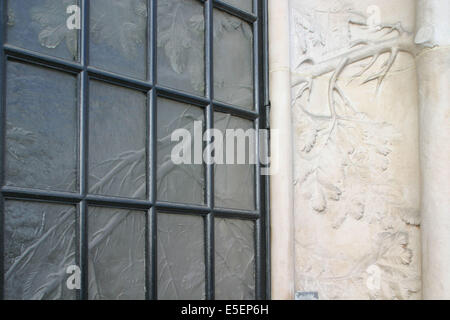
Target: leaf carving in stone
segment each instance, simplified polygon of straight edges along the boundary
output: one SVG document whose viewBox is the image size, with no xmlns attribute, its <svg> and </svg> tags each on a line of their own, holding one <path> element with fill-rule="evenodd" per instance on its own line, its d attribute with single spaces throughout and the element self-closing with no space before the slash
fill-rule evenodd
<svg viewBox="0 0 450 320">
<path fill-rule="evenodd" d="M 420 280 L 418 264 L 414 249 L 417 239 L 408 239 L 415 235 L 420 222 L 418 211 L 406 201 L 405 188 L 392 178 L 391 161 L 398 149 L 400 135 L 394 125 L 380 121 L 374 115 L 361 112 L 347 88 L 353 81 L 362 86 L 367 84 L 376 87 L 378 95 L 400 52 L 410 56 L 414 53 L 412 34 L 405 31 L 400 23 L 381 23 L 377 29 L 371 31 L 365 16 L 355 11 L 351 7 L 326 10 L 294 11 L 293 36 L 303 39 L 306 43 L 299 43 L 292 62 L 296 69 L 292 72 L 293 113 L 295 128 L 295 149 L 299 157 L 295 175 L 296 187 L 302 196 L 297 201 L 301 206 L 308 205 L 314 215 L 304 218 L 314 226 L 326 229 L 336 245 L 324 240 L 308 238 L 313 243 L 299 243 L 297 258 L 302 260 L 297 271 L 301 291 L 321 291 L 325 299 L 334 299 L 365 296 L 375 299 L 404 299 L 415 297 L 420 290 Z M 381 287 L 371 291 L 366 285 L 370 267 L 381 272 Z M 342 234 L 359 228 L 370 235 L 366 246 Z M 328 30 L 324 39 L 324 47 L 314 45 L 313 35 L 319 31 L 318 26 L 327 26 L 336 30 Z M 340 253 L 342 239 L 347 239 L 345 250 L 359 258 L 351 257 Z M 333 37 L 337 31 L 343 35 L 342 39 Z M 356 246 L 355 250 L 347 249 L 353 245 L 352 240 Z M 313 18 L 318 17 L 319 21 L 312 23 Z M 371 235 L 376 239 L 370 243 Z"/>
</svg>

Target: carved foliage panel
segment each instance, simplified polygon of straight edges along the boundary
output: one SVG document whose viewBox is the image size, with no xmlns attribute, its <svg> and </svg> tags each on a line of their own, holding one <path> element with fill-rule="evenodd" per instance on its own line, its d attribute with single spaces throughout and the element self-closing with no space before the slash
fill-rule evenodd
<svg viewBox="0 0 450 320">
<path fill-rule="evenodd" d="M 296 241 L 296 291 L 318 291 L 321 299 L 365 298 L 380 299 L 404 299 L 420 297 L 420 254 L 418 243 L 419 214 L 417 204 L 411 197 L 415 189 L 399 170 L 399 162 L 409 163 L 401 153 L 401 143 L 410 143 L 405 135 L 416 134 L 417 127 L 405 128 L 394 116 L 396 112 L 410 113 L 411 107 L 392 99 L 391 86 L 399 85 L 391 79 L 401 79 L 399 71 L 413 51 L 411 34 L 400 21 L 392 23 L 394 17 L 382 19 L 373 28 L 368 4 L 339 1 L 325 2 L 314 8 L 301 1 L 292 1 L 291 21 L 292 69 L 292 117 L 294 122 Z M 401 107 L 402 111 L 391 110 Z"/>
</svg>

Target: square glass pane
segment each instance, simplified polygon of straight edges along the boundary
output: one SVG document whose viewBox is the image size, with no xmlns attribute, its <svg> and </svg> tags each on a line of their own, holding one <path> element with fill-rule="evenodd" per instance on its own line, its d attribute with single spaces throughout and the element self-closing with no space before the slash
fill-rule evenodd
<svg viewBox="0 0 450 320">
<path fill-rule="evenodd" d="M 146 95 L 141 92 L 97 81 L 90 81 L 89 127 L 89 193 L 142 199 L 146 198 L 147 183 L 146 156 L 146 138 L 147 134 L 146 107 Z"/>
<path fill-rule="evenodd" d="M 251 210 L 255 210 L 255 164 L 257 160 L 255 152 L 256 131 L 252 121 L 247 120 L 223 113 L 216 112 L 214 115 L 214 126 L 222 133 L 223 139 L 223 146 L 221 147 L 224 156 L 216 158 L 214 174 L 215 202 L 216 207 L 236 209 Z M 223 165 L 219 163 L 221 157 Z M 218 156 L 217 149 L 215 155 Z"/>
<path fill-rule="evenodd" d="M 220 101 L 250 109 L 254 109 L 253 58 L 253 34 L 251 26 L 247 23 L 229 14 L 218 10 L 214 10 L 214 96 L 215 100 Z"/>
<path fill-rule="evenodd" d="M 88 219 L 89 253 L 89 299 L 96 300 L 141 300 L 145 298 L 145 267 L 146 217 L 145 212 L 108 208 L 90 207 Z"/>
<path fill-rule="evenodd" d="M 158 69 L 158 82 L 163 85 L 177 89 L 194 93 L 198 95 L 204 95 L 205 83 L 205 58 L 204 54 L 205 50 L 205 32 L 204 9 L 203 5 L 197 0 L 159 0 L 157 9 L 158 15 L 158 33 L 157 37 Z"/>
<path fill-rule="evenodd" d="M 157 222 L 158 228 L 158 299 L 163 300 L 199 300 L 205 298 L 205 277 L 204 244 L 204 219 L 201 217 L 167 214 L 158 214 Z"/>
<path fill-rule="evenodd" d="M 204 204 L 204 191 L 205 187 L 204 168 L 202 157 L 204 118 L 204 114 L 203 109 L 190 105 L 163 98 L 157 98 L 157 190 L 158 200 L 173 202 L 195 204 Z M 175 141 L 171 140 L 176 137 Z"/>
<path fill-rule="evenodd" d="M 253 0 L 222 0 L 222 1 L 231 5 L 235 7 L 243 10 L 248 12 L 252 12 L 253 6 Z"/>
<path fill-rule="evenodd" d="M 78 187 L 77 175 L 78 125 L 77 102 L 77 77 L 65 73 L 31 65 L 12 61 L 8 61 L 7 65 L 6 114 L 6 151 L 5 155 L 6 165 L 5 181 L 7 185 L 30 188 L 49 189 L 61 191 L 76 191 Z"/>
<path fill-rule="evenodd" d="M 61 58 L 71 60 L 78 60 L 78 44 L 79 30 L 75 24 L 80 21 L 79 1 L 75 0 L 8 0 L 7 5 L 7 43 L 26 49 Z M 68 9 L 71 14 L 67 13 Z"/>
<path fill-rule="evenodd" d="M 66 283 L 68 276 L 66 272 L 68 267 L 76 264 L 76 246 L 77 242 L 76 231 L 76 211 L 74 206 L 69 206 L 34 202 L 6 201 L 4 214 L 5 224 L 3 232 L 4 242 L 4 259 L 5 299 L 22 300 L 60 299 L 76 299 L 76 290 L 68 290 Z"/>
<path fill-rule="evenodd" d="M 108 71 L 141 79 L 145 79 L 147 75 L 147 19 L 148 13 L 147 0 L 97 0 L 93 1 L 89 1 L 90 5 L 90 64 L 94 66 Z"/>
<path fill-rule="evenodd" d="M 215 218 L 215 298 L 219 300 L 251 300 L 255 299 L 255 254 L 254 221 Z"/>
</svg>

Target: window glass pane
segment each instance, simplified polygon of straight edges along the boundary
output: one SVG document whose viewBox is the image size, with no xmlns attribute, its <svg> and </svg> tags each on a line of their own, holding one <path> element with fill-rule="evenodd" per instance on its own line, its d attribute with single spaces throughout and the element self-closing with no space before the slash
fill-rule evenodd
<svg viewBox="0 0 450 320">
<path fill-rule="evenodd" d="M 158 226 L 158 299 L 163 300 L 167 300 L 174 299 L 178 300 L 195 299 L 199 300 L 205 298 L 204 227 L 204 219 L 201 217 L 167 214 L 158 214 L 157 222 Z"/>
<path fill-rule="evenodd" d="M 61 72 L 16 62 L 11 61 L 7 63 L 6 116 L 6 184 L 19 187 L 24 187 L 56 190 L 61 191 L 75 191 L 78 185 L 77 180 L 77 156 L 78 132 L 77 97 L 76 90 L 77 82 L 76 77 Z"/>
<path fill-rule="evenodd" d="M 215 225 L 215 298 L 219 300 L 250 300 L 255 299 L 255 264 L 254 233 L 254 222 L 250 221 L 226 219 L 215 218 Z"/>
<path fill-rule="evenodd" d="M 256 159 L 255 150 L 255 133 L 253 122 L 227 114 L 215 112 L 214 116 L 214 126 L 222 132 L 223 136 L 223 162 L 226 164 L 216 164 L 214 174 L 215 198 L 215 207 L 250 210 L 255 210 L 255 164 Z M 229 147 L 234 151 L 234 157 L 226 152 Z M 227 129 L 232 129 L 232 131 L 227 134 Z M 232 148 L 232 143 L 234 143 L 234 148 Z M 240 157 L 242 162 L 238 162 Z"/>
<path fill-rule="evenodd" d="M 205 60 L 204 57 L 204 9 L 202 4 L 196 0 L 158 0 L 158 33 L 157 37 L 158 55 L 158 82 L 164 85 L 181 90 L 188 91 L 200 95 L 204 95 L 205 80 L 204 69 Z"/>
<path fill-rule="evenodd" d="M 91 193 L 144 199 L 146 195 L 146 138 L 147 132 L 146 123 L 146 95 L 140 92 L 97 81 L 90 82 L 89 129 L 89 189 Z"/>
<path fill-rule="evenodd" d="M 253 3 L 252 5 L 253 0 L 221 0 L 224 2 L 234 6 L 238 8 L 246 11 L 251 12 L 253 7 Z"/>
<path fill-rule="evenodd" d="M 7 190 L 16 187 L 17 200 L 5 195 L 0 209 L 4 282 L 2 288 L 5 299 L 76 299 L 86 295 L 93 300 L 126 300 L 147 298 L 150 268 L 156 268 L 157 299 L 205 299 L 207 295 L 206 279 L 212 276 L 216 299 L 254 299 L 256 278 L 255 245 L 255 221 L 248 221 L 237 215 L 216 214 L 214 220 L 214 242 L 209 246 L 204 215 L 187 205 L 205 206 L 207 189 L 203 134 L 206 129 L 206 100 L 194 97 L 207 95 L 212 105 L 228 104 L 247 110 L 255 110 L 255 87 L 260 88 L 254 70 L 257 39 L 253 39 L 253 25 L 222 10 L 211 1 L 187 0 L 5 0 L 5 43 L 22 51 L 21 58 L 10 56 L 5 58 L 2 76 L 5 80 L 4 117 L 3 179 Z M 223 160 L 215 165 L 211 181 L 215 208 L 243 210 L 256 210 L 256 131 L 246 131 L 254 128 L 255 120 L 248 120 L 226 113 L 223 107 L 212 115 L 214 127 L 224 134 L 219 137 L 223 144 Z M 148 213 L 143 207 L 130 208 L 131 199 L 177 204 L 182 212 L 157 213 L 155 224 L 156 247 L 149 246 Z M 46 56 L 81 63 L 81 27 L 87 39 L 88 85 L 79 87 L 80 74 L 69 66 L 51 67 Z M 77 267 L 86 255 L 86 287 L 81 291 L 67 288 L 68 266 Z M 154 82 L 156 93 L 155 106 L 146 89 L 131 88 L 123 80 L 127 77 Z M 221 0 L 248 13 L 253 13 L 253 0 Z M 210 2 L 213 8 L 211 43 L 207 41 L 205 7 Z M 86 128 L 80 121 L 80 97 L 86 97 Z M 207 275 L 206 258 L 214 253 L 214 266 Z M 87 5 L 87 23 L 81 23 L 81 4 Z M 96 68 L 110 73 L 108 79 L 94 75 Z M 105 204 L 90 201 L 96 195 L 105 196 Z M 149 58 L 154 51 L 156 70 L 152 70 Z M 155 161 L 156 171 L 151 174 L 150 160 Z M 232 156 L 228 146 L 232 139 L 234 153 L 241 152 Z M 86 182 L 87 188 L 80 194 L 80 182 Z M 239 129 L 229 138 L 226 129 Z M 150 199 L 149 186 L 155 184 L 156 188 Z M 80 236 L 86 237 L 87 246 L 81 246 Z M 49 191 L 67 192 L 63 198 Z M 150 31 L 152 25 L 156 26 L 155 39 Z M 212 55 L 206 64 L 206 53 L 211 50 Z M 155 13 L 157 21 L 151 21 L 150 12 Z M 49 198 L 58 198 L 57 204 L 50 203 Z M 214 76 L 209 85 L 207 72 Z M 88 207 L 79 205 L 79 201 L 88 202 Z M 80 173 L 80 163 L 88 167 Z M 164 87 L 174 89 L 173 93 L 167 92 Z M 79 218 L 86 213 L 86 222 Z"/>
<path fill-rule="evenodd" d="M 239 19 L 221 11 L 215 9 L 214 17 L 214 98 L 223 102 L 236 105 L 250 109 L 253 109 L 253 36 L 252 30 L 249 24 Z"/>
<path fill-rule="evenodd" d="M 145 231 L 146 221 L 145 212 L 107 208 L 90 207 L 88 222 L 89 244 L 89 299 L 102 300 L 114 300 L 145 299 Z"/>
<path fill-rule="evenodd" d="M 77 14 L 74 7 L 72 14 L 68 14 L 67 10 L 70 6 L 79 4 L 78 0 L 8 0 L 7 5 L 7 42 L 16 46 L 50 55 L 70 60 L 78 60 L 78 39 L 79 31 L 77 28 L 69 29 L 67 25 L 67 20 Z"/>
<path fill-rule="evenodd" d="M 194 164 L 195 145 L 195 141 L 199 142 L 200 148 L 202 148 L 202 139 L 204 122 L 203 109 L 163 98 L 159 98 L 157 102 L 158 106 L 157 118 L 157 134 L 158 138 L 157 147 L 157 156 L 158 160 L 157 175 L 157 186 L 158 200 L 185 203 L 204 204 L 204 167 L 202 159 L 199 160 L 201 164 Z M 172 135 L 175 130 L 182 130 L 183 136 L 179 141 L 172 141 Z M 187 160 L 185 162 L 178 164 L 177 158 L 181 161 Z M 172 158 L 172 152 L 176 155 L 177 159 Z M 182 149 L 183 144 L 187 147 Z M 191 156 L 187 155 L 190 150 Z M 184 137 L 185 132 L 188 136 Z M 201 150 L 200 157 L 202 158 Z"/>
<path fill-rule="evenodd" d="M 26 300 L 34 299 L 75 299 L 76 290 L 68 290 L 66 284 L 67 276 L 66 271 L 69 266 L 75 265 L 76 247 L 76 211 L 74 206 L 69 206 L 32 202 L 6 201 L 4 215 L 5 222 L 4 237 L 4 253 L 5 299 Z"/>
<path fill-rule="evenodd" d="M 146 79 L 147 69 L 147 57 L 146 52 L 147 42 L 147 0 L 96 0 L 90 2 L 90 64 L 109 71 L 142 79 Z"/>
</svg>

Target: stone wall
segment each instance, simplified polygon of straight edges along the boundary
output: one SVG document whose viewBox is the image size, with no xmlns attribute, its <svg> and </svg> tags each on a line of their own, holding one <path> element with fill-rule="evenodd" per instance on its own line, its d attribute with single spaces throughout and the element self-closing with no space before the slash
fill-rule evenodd
<svg viewBox="0 0 450 320">
<path fill-rule="evenodd" d="M 422 180 L 421 212 L 422 220 L 422 252 L 423 270 L 422 274 L 423 294 L 424 299 L 450 299 L 450 157 L 450 0 L 418 0 L 417 5 L 417 26 L 416 41 L 419 51 L 416 61 L 419 84 L 420 129 L 420 152 Z"/>
<path fill-rule="evenodd" d="M 269 0 L 271 111 L 272 128 L 282 132 L 281 139 L 271 141 L 274 154 L 283 154 L 271 179 L 272 253 L 272 298 L 277 299 L 294 298 L 294 292 L 317 292 L 320 299 L 395 299 L 450 298 L 450 279 L 448 268 L 450 261 L 450 120 L 450 59 L 449 54 L 450 32 L 450 0 Z"/>
<path fill-rule="evenodd" d="M 412 0 L 316 1 L 292 0 L 290 10 L 292 114 L 294 135 L 294 186 L 295 244 L 295 275 L 296 291 L 318 291 L 320 299 L 408 299 L 421 297 L 420 264 L 420 229 L 419 208 L 420 190 L 418 106 L 414 40 L 415 20 L 415 6 Z"/>
</svg>

